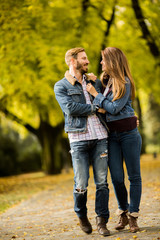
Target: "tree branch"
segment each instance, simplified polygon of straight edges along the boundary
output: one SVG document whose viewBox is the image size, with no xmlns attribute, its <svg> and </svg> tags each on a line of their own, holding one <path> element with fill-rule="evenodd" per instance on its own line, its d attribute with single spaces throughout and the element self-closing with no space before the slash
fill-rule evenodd
<svg viewBox="0 0 160 240">
<path fill-rule="evenodd" d="M 142 10 L 138 1 L 139 0 L 132 0 L 132 6 L 134 10 L 136 18 L 138 22 L 140 27 L 143 34 L 143 38 L 147 41 L 147 45 L 149 46 L 150 51 L 155 58 L 159 57 L 160 53 L 157 45 L 156 44 L 155 40 L 151 34 L 145 22 L 144 16 L 143 15 Z"/>
<path fill-rule="evenodd" d="M 103 20 L 109 24 L 111 20 L 112 19 L 108 20 L 105 18 L 100 10 L 101 9 L 99 9 L 95 6 L 93 4 L 89 4 L 89 6 L 97 10 L 98 12 L 98 14 L 102 20 Z M 115 1 L 116 4 L 117 1 Z M 115 3 L 114 5 L 115 8 Z"/>
<path fill-rule="evenodd" d="M 113 24 L 115 16 L 115 9 L 116 3 L 117 1 L 115 0 L 114 3 L 112 10 L 112 12 L 111 16 L 109 20 L 106 20 L 107 24 L 106 26 L 106 30 L 104 31 L 104 35 L 103 40 L 101 45 L 101 49 L 104 49 L 106 46 L 106 39 L 109 35 L 111 26 Z M 102 65 L 98 64 L 98 68 L 97 71 L 98 75 L 100 74 L 101 70 L 101 66 Z M 99 59 L 99 63 L 101 60 L 101 54 L 100 52 Z"/>
<path fill-rule="evenodd" d="M 13 121 L 17 121 L 16 122 L 24 127 L 29 131 L 37 136 L 38 132 L 38 130 L 34 128 L 29 124 L 23 122 L 23 120 L 22 120 L 16 116 L 12 113 L 10 112 L 5 108 L 1 106 L 0 111 L 4 113 L 6 116 L 8 118 Z"/>
</svg>

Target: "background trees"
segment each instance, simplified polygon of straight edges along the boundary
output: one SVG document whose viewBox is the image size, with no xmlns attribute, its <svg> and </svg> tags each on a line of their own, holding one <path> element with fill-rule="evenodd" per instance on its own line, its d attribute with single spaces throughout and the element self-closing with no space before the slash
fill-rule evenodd
<svg viewBox="0 0 160 240">
<path fill-rule="evenodd" d="M 127 55 L 136 84 L 137 92 L 137 98 L 134 104 L 136 111 L 139 116 L 141 131 L 144 139 L 143 153 L 147 149 L 154 151 L 159 149 L 159 123 L 158 125 L 160 100 L 159 93 L 159 53 L 160 49 L 158 24 L 160 20 L 158 16 L 160 5 L 158 0 L 138 0 L 134 1 L 120 0 L 82 0 L 78 1 L 68 0 L 56 0 L 52 1 L 42 0 L 16 0 L 4 1 L 0 0 L 1 7 L 0 13 L 0 108 L 1 116 L 5 116 L 5 120 L 9 119 L 24 127 L 30 132 L 36 136 L 41 146 L 42 154 L 43 169 L 48 173 L 55 173 L 60 172 L 64 162 L 64 158 L 68 159 L 68 144 L 67 139 L 63 132 L 63 115 L 54 97 L 53 88 L 55 82 L 62 78 L 67 67 L 64 61 L 65 52 L 70 48 L 80 46 L 85 48 L 90 61 L 90 67 L 89 71 L 99 75 L 101 70 L 100 67 L 100 50 L 107 46 L 115 46 L 121 48 Z M 157 146 L 151 149 L 153 143 Z"/>
</svg>

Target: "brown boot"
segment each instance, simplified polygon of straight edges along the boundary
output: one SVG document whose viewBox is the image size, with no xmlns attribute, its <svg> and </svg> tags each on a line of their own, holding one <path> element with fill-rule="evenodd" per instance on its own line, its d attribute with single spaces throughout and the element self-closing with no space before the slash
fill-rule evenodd
<svg viewBox="0 0 160 240">
<path fill-rule="evenodd" d="M 129 216 L 129 222 L 130 230 L 133 234 L 134 233 L 140 230 L 137 224 L 137 221 L 138 217 L 134 217 L 130 215 Z"/>
<path fill-rule="evenodd" d="M 115 227 L 116 230 L 120 230 L 124 229 L 127 224 L 128 226 L 129 221 L 127 215 L 126 216 L 127 211 L 123 212 L 120 216 L 119 222 Z"/>
<path fill-rule="evenodd" d="M 79 218 L 80 228 L 81 226 L 82 231 L 83 231 L 88 234 L 92 233 L 92 227 L 87 217 L 88 216 Z"/>
<path fill-rule="evenodd" d="M 110 234 L 110 231 L 107 229 L 106 224 L 105 218 L 101 217 L 98 217 L 97 215 L 96 220 L 97 228 L 100 235 L 107 236 L 111 235 Z"/>
</svg>

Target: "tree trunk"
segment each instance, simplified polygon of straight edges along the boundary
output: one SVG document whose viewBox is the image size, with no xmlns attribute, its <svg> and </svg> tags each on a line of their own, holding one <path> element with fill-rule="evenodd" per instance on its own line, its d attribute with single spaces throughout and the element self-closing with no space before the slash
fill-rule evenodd
<svg viewBox="0 0 160 240">
<path fill-rule="evenodd" d="M 61 170 L 66 163 L 70 164 L 69 146 L 67 140 L 63 138 L 63 122 L 58 125 L 54 127 L 50 125 L 47 121 L 45 121 L 40 118 L 40 125 L 38 129 L 34 128 L 30 124 L 26 123 L 21 119 L 12 113 L 8 111 L 9 110 L 1 105 L 0 106 L 0 111 L 4 113 L 6 117 L 7 118 L 13 121 L 15 121 L 19 124 L 24 127 L 31 133 L 35 135 L 38 139 L 42 148 L 42 165 L 43 169 L 46 173 L 47 174 L 53 174 L 60 173 Z"/>
<path fill-rule="evenodd" d="M 106 29 L 104 33 L 103 38 L 101 45 L 101 49 L 104 50 L 106 46 L 108 36 L 109 36 L 111 25 L 113 24 L 115 16 L 115 7 L 117 0 L 116 2 L 115 0 L 114 5 L 112 9 L 112 13 L 110 19 L 110 20 L 105 19 L 105 17 L 103 17 L 100 13 L 100 17 L 106 22 Z M 101 72 L 102 68 L 100 63 L 101 61 L 101 51 L 98 57 L 99 61 L 98 59 L 98 66 L 97 70 L 98 76 Z"/>
<path fill-rule="evenodd" d="M 141 152 L 142 154 L 146 152 L 146 145 L 144 131 L 142 116 L 141 106 L 140 104 L 140 100 L 138 96 L 134 99 L 136 100 L 133 102 L 134 108 L 136 111 L 138 115 L 139 123 L 139 129 L 142 139 L 142 147 Z"/>
<path fill-rule="evenodd" d="M 159 56 L 160 52 L 155 40 L 151 34 L 151 32 L 150 32 L 148 27 L 145 21 L 145 19 L 143 15 L 142 10 L 141 8 L 138 0 L 132 0 L 131 3 L 132 1 L 132 6 L 135 13 L 135 15 L 141 30 L 143 35 L 143 37 L 146 41 L 151 53 L 155 58 L 159 58 Z"/>
<path fill-rule="evenodd" d="M 63 162 L 66 161 L 62 159 L 62 153 L 61 155 L 62 149 L 62 141 L 63 125 L 62 123 L 55 127 L 53 127 L 46 122 L 44 122 L 41 120 L 40 126 L 38 131 L 39 131 L 38 137 L 41 143 L 42 149 L 42 167 L 46 174 L 55 174 L 60 173 L 63 166 Z"/>
</svg>

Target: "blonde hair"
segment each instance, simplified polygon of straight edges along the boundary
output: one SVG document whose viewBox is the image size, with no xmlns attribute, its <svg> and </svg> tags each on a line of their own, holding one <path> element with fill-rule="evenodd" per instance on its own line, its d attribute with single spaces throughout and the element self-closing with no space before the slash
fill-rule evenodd
<svg viewBox="0 0 160 240">
<path fill-rule="evenodd" d="M 135 86 L 134 81 L 131 74 L 126 56 L 124 54 L 120 49 L 113 47 L 108 47 L 101 51 L 101 52 L 103 59 L 105 63 L 105 73 L 103 73 L 101 78 L 102 82 L 103 85 L 107 85 L 105 84 L 106 80 L 106 75 L 113 80 L 112 81 L 113 101 L 114 101 L 123 97 L 126 91 L 126 87 L 125 86 L 126 82 L 125 77 L 128 77 L 131 83 L 131 95 L 132 101 L 135 97 Z"/>
<path fill-rule="evenodd" d="M 65 57 L 65 61 L 68 66 L 69 66 L 71 59 L 72 58 L 78 59 L 77 58 L 78 53 L 83 52 L 85 52 L 85 49 L 80 47 L 77 47 L 75 48 L 70 49 L 66 52 Z"/>
</svg>

